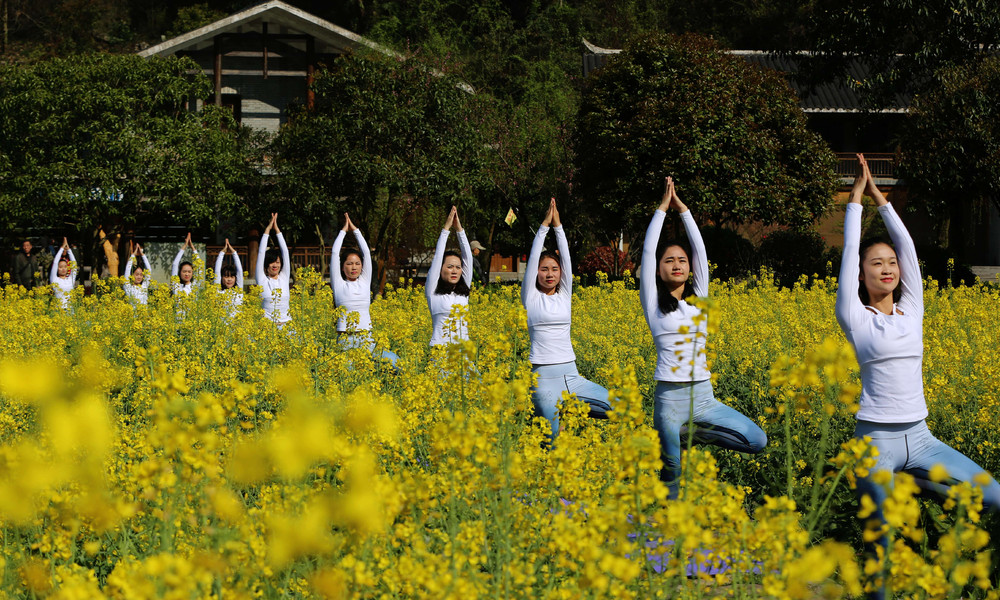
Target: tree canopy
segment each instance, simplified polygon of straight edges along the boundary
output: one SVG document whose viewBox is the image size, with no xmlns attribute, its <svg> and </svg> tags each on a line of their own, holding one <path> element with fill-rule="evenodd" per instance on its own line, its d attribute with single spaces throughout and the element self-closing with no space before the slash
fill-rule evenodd
<svg viewBox="0 0 1000 600">
<path fill-rule="evenodd" d="M 943 70 L 976 63 L 1000 50 L 1000 9 L 994 0 L 925 0 L 918 2 L 899 2 L 895 0 L 818 0 L 813 7 L 807 38 L 811 49 L 817 52 L 815 68 L 823 78 L 846 80 L 851 61 L 861 60 L 868 70 L 868 77 L 853 82 L 873 109 L 885 105 L 891 95 L 902 90 L 921 92 L 934 87 L 936 74 Z"/>
<path fill-rule="evenodd" d="M 474 94 L 456 78 L 415 57 L 405 59 L 369 53 L 344 56 L 316 75 L 314 107 L 301 109 L 280 132 L 274 144 L 275 164 L 284 195 L 298 220 L 337 220 L 346 209 L 357 215 L 358 223 L 379 222 L 371 242 L 380 245 L 397 234 L 402 215 L 427 204 L 442 207 L 459 204 L 467 216 L 479 209 L 480 191 L 489 185 L 485 170 L 487 143 L 480 126 L 480 106 L 488 97 Z"/>
<path fill-rule="evenodd" d="M 760 69 L 720 49 L 712 41 L 696 36 L 667 36 L 654 34 L 638 38 L 590 78 L 582 99 L 575 141 L 577 174 L 573 191 L 590 205 L 605 230 L 631 238 L 641 230 L 662 193 L 664 177 L 672 174 L 686 203 L 702 217 L 720 223 L 743 223 L 756 220 L 801 227 L 809 224 L 829 208 L 836 183 L 833 171 L 833 155 L 819 136 L 808 129 L 794 92 L 778 74 Z"/>
<path fill-rule="evenodd" d="M 88 228 L 110 217 L 133 222 L 143 215 L 168 214 L 195 224 L 206 223 L 220 212 L 233 211 L 258 179 L 261 136 L 233 122 L 231 112 L 208 106 L 197 112 L 188 109 L 187 102 L 210 95 L 210 87 L 204 75 L 188 75 L 197 66 L 188 59 L 145 59 L 132 55 L 91 54 L 67 59 L 52 59 L 27 67 L 0 67 L 0 206 L 5 228 L 36 226 Z"/>
<path fill-rule="evenodd" d="M 962 222 L 950 223 L 955 206 L 984 207 L 990 203 L 1000 211 L 1000 58 L 993 57 L 976 64 L 956 67 L 939 72 L 934 88 L 915 98 L 900 138 L 902 150 L 901 169 L 912 194 L 943 227 L 962 227 Z M 949 245 L 947 228 L 940 232 L 942 245 Z M 961 235 L 955 241 L 963 243 L 968 241 L 968 237 Z"/>
</svg>

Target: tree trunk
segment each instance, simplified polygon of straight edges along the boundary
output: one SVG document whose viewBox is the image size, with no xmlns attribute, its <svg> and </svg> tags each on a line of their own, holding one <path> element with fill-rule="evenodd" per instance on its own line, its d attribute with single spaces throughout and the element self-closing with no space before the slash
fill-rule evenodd
<svg viewBox="0 0 1000 600">
<path fill-rule="evenodd" d="M 393 203 L 390 195 L 386 200 L 386 207 L 385 216 L 379 228 L 377 237 L 375 241 L 377 250 L 378 261 L 377 272 L 375 275 L 379 278 L 379 293 L 382 294 L 387 265 L 389 245 L 387 241 L 388 230 L 391 223 Z"/>
<path fill-rule="evenodd" d="M 8 42 L 8 0 L 0 0 L 0 10 L 2 21 L 2 38 L 0 38 L 0 54 L 6 54 Z"/>
<path fill-rule="evenodd" d="M 250 237 L 248 245 L 248 263 L 247 269 L 249 273 L 254 274 L 255 282 L 256 278 L 255 272 L 258 252 L 260 251 L 259 244 L 261 237 L 258 228 L 252 228 L 249 233 Z M 256 282 L 258 285 L 262 285 L 261 282 Z"/>
<path fill-rule="evenodd" d="M 320 251 L 320 273 L 321 279 L 327 266 L 327 256 L 323 234 L 318 224 L 316 224 L 315 229 L 319 241 Z M 332 283 L 332 270 L 335 264 L 331 263 L 329 265 L 329 275 Z"/>
<path fill-rule="evenodd" d="M 945 215 L 937 222 L 937 244 L 940 248 L 945 249 L 949 246 L 950 215 Z"/>
<path fill-rule="evenodd" d="M 493 250 L 493 240 L 496 226 L 496 222 L 492 221 L 490 227 L 488 237 L 487 249 L 485 253 L 485 262 L 484 275 L 486 283 L 490 283 L 491 265 Z"/>
</svg>

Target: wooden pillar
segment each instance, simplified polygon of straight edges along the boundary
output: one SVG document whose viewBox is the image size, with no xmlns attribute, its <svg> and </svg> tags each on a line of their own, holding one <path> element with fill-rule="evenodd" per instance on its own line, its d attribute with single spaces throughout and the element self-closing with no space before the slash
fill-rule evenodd
<svg viewBox="0 0 1000 600">
<path fill-rule="evenodd" d="M 248 247 L 248 256 L 247 269 L 250 274 L 254 273 L 259 247 L 260 235 L 258 229 L 252 229 L 250 232 L 250 237 Z M 257 286 L 262 283 L 257 282 Z"/>
<path fill-rule="evenodd" d="M 307 75 L 306 79 L 307 87 L 307 108 L 311 110 L 314 108 L 315 96 L 312 86 L 314 79 L 315 47 L 315 39 L 311 36 L 307 38 Z"/>
<path fill-rule="evenodd" d="M 222 77 L 222 41 L 220 36 L 215 36 L 213 40 L 214 52 L 214 70 L 213 74 L 214 92 L 214 102 L 217 107 L 222 105 L 221 81 Z"/>
<path fill-rule="evenodd" d="M 268 79 L 268 26 L 267 22 L 262 22 L 262 45 L 263 65 L 262 70 L 264 79 Z"/>
</svg>

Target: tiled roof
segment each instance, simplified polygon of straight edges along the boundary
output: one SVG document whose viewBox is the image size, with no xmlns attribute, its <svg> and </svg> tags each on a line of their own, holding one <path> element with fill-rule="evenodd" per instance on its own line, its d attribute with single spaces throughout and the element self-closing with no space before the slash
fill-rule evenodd
<svg viewBox="0 0 1000 600">
<path fill-rule="evenodd" d="M 859 112 L 864 111 L 861 99 L 847 81 L 854 80 L 863 80 L 867 75 L 867 70 L 860 61 L 852 61 L 848 68 L 847 79 L 840 81 L 828 81 L 812 85 L 805 81 L 795 79 L 804 54 L 781 55 L 760 51 L 737 51 L 730 52 L 744 58 L 748 62 L 786 74 L 790 84 L 798 94 L 803 111 L 809 113 L 836 113 Z M 619 52 L 618 50 L 596 49 L 585 42 L 589 52 L 585 52 L 582 57 L 583 74 L 586 75 L 602 66 Z M 897 92 L 891 99 L 887 106 L 876 112 L 892 113 L 897 112 L 906 112 L 913 96 Z"/>
<path fill-rule="evenodd" d="M 758 51 L 732 51 L 732 53 L 741 56 L 747 61 L 788 75 L 789 82 L 799 96 L 802 109 L 806 112 L 859 112 L 864 108 L 861 99 L 848 81 L 860 81 L 867 78 L 869 69 L 860 61 L 856 60 L 851 61 L 848 67 L 845 79 L 840 81 L 827 81 L 811 86 L 807 81 L 800 81 L 795 78 L 804 55 L 779 55 Z M 898 93 L 893 95 L 887 106 L 876 112 L 906 112 L 913 97 L 908 94 Z"/>
<path fill-rule="evenodd" d="M 361 47 L 368 47 L 387 54 L 396 53 L 368 39 L 279 0 L 268 0 L 190 32 L 185 33 L 140 51 L 139 55 L 145 57 L 157 55 L 164 56 L 183 51 L 192 51 L 211 47 L 214 37 L 224 33 L 243 33 L 252 32 L 261 33 L 263 23 L 271 23 L 273 34 L 280 34 L 282 29 L 314 36 L 317 46 L 315 51 L 320 54 L 338 54 Z"/>
</svg>

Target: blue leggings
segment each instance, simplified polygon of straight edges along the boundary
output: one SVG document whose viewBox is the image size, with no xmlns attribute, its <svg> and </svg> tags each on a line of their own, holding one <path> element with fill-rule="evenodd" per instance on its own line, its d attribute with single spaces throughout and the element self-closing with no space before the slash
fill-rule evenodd
<svg viewBox="0 0 1000 600">
<path fill-rule="evenodd" d="M 549 421 L 551 429 L 548 441 L 553 442 L 559 433 L 558 407 L 564 391 L 576 395 L 578 399 L 588 404 L 590 408 L 590 416 L 594 418 L 606 418 L 611 408 L 608 398 L 609 394 L 607 389 L 580 376 L 575 362 L 550 365 L 533 365 L 532 373 L 537 374 L 537 382 L 531 389 L 531 398 L 534 408 L 534 415 L 543 417 Z"/>
<path fill-rule="evenodd" d="M 870 436 L 873 444 L 879 451 L 876 464 L 870 471 L 906 472 L 914 476 L 916 485 L 923 491 L 944 498 L 950 486 L 962 482 L 972 482 L 975 475 L 985 472 L 983 468 L 964 455 L 933 436 L 924 421 L 904 423 L 878 423 L 858 420 L 856 426 L 854 437 Z M 869 518 L 884 522 L 882 506 L 887 496 L 887 490 L 869 478 L 858 479 L 857 492 L 858 496 L 869 495 L 877 507 L 875 511 Z M 984 510 L 996 511 L 1000 506 L 1000 484 L 991 476 L 989 481 L 982 489 Z M 939 483 L 931 481 L 928 476 L 930 469 L 937 464 L 944 466 L 948 473 L 948 478 Z M 875 542 L 887 549 L 888 541 L 884 536 Z M 884 598 L 884 589 L 868 596 L 872 598 Z M 868 551 L 874 554 L 874 545 L 868 545 Z"/>
<path fill-rule="evenodd" d="M 659 478 L 668 485 L 670 498 L 676 498 L 679 490 L 680 462 L 682 438 L 687 439 L 687 426 L 690 420 L 696 427 L 694 441 L 700 444 L 711 444 L 727 449 L 757 454 L 766 446 L 767 436 L 759 426 L 743 414 L 715 399 L 710 380 L 694 382 L 656 382 L 653 424 L 659 435 L 663 465 Z"/>
<path fill-rule="evenodd" d="M 338 342 L 342 349 L 346 350 L 358 348 L 367 348 L 373 359 L 377 361 L 381 359 L 390 363 L 391 367 L 395 370 L 398 357 L 395 353 L 387 350 L 377 350 L 375 342 L 370 338 L 370 332 L 364 331 L 365 332 L 354 333 L 338 332 Z"/>
</svg>

